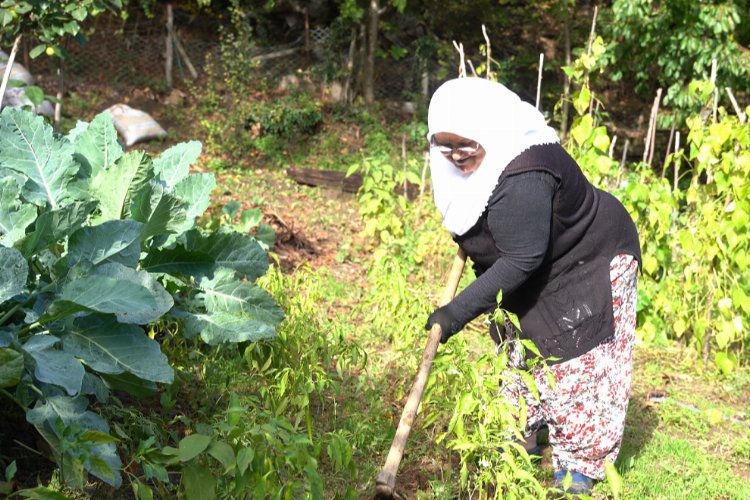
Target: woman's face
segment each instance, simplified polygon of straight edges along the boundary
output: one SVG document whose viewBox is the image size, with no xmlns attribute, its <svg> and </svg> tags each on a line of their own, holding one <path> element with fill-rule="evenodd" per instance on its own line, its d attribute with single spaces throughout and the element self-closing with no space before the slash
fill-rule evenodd
<svg viewBox="0 0 750 500">
<path fill-rule="evenodd" d="M 448 132 L 440 132 L 433 135 L 431 141 L 430 146 L 437 149 L 457 168 L 464 173 L 471 173 L 478 169 L 484 159 L 486 152 L 480 144 L 470 139 Z"/>
</svg>

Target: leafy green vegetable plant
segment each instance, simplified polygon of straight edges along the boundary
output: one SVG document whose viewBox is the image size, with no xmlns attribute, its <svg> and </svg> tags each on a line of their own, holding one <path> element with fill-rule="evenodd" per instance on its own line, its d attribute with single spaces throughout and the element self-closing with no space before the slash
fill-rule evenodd
<svg viewBox="0 0 750 500">
<path fill-rule="evenodd" d="M 107 422 L 89 408 L 89 397 L 106 404 L 111 389 L 124 389 L 135 394 L 173 380 L 173 370 L 154 336 L 161 321 L 175 321 L 186 338 L 198 338 L 210 345 L 273 338 L 283 314 L 272 297 L 254 282 L 268 270 L 267 254 L 255 239 L 223 226 L 212 232 L 196 226 L 195 220 L 207 209 L 215 182 L 211 174 L 190 174 L 190 165 L 200 156 L 201 144 L 193 141 L 172 147 L 155 159 L 140 151 L 123 152 L 110 116 L 102 113 L 90 123 L 81 122 L 66 136 L 56 136 L 42 118 L 22 110 L 5 109 L 0 115 L 0 343 L 0 392 L 19 406 L 50 446 L 67 482 L 80 487 L 87 471 L 115 487 L 121 485 L 120 462 Z"/>
</svg>

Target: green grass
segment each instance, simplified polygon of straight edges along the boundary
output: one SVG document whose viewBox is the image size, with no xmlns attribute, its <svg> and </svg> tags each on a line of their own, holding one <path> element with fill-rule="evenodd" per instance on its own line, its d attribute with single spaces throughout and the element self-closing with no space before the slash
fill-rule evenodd
<svg viewBox="0 0 750 500">
<path fill-rule="evenodd" d="M 705 452 L 686 440 L 674 436 L 670 430 L 679 431 L 679 428 L 672 429 L 668 428 L 653 433 L 636 455 L 632 456 L 626 446 L 623 450 L 623 455 L 632 457 L 625 460 L 623 466 L 629 468 L 623 472 L 625 498 L 656 498 L 713 499 L 720 498 L 745 499 L 750 498 L 750 483 L 733 472 L 730 464 L 715 455 Z"/>
</svg>

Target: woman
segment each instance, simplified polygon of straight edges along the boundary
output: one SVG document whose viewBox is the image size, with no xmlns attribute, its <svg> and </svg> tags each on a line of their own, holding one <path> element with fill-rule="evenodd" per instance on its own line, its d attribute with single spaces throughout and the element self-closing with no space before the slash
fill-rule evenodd
<svg viewBox="0 0 750 500">
<path fill-rule="evenodd" d="M 448 81 L 432 95 L 428 118 L 434 197 L 445 227 L 474 263 L 477 279 L 451 301 L 428 316 L 427 328 L 440 323 L 443 343 L 477 316 L 495 309 L 498 292 L 502 291 L 502 307 L 518 315 L 522 329 L 519 333 L 507 321 L 503 335 L 494 324 L 489 331 L 496 343 L 508 342 L 511 366 L 524 369 L 530 352 L 524 353 L 517 338 L 532 340 L 555 377 L 553 388 L 541 368 L 532 369 L 540 397 L 537 401 L 518 375 L 501 390 L 518 408 L 520 397 L 526 400 L 528 416 L 527 437 L 542 425 L 548 425 L 557 488 L 569 472 L 572 479 L 571 493 L 587 493 L 595 480 L 603 479 L 605 461 L 614 461 L 619 451 L 629 396 L 635 327 L 636 285 L 640 251 L 635 225 L 617 198 L 590 185 L 574 160 L 562 149 L 556 134 L 537 110 L 499 83 L 477 78 L 465 78 Z"/>
</svg>

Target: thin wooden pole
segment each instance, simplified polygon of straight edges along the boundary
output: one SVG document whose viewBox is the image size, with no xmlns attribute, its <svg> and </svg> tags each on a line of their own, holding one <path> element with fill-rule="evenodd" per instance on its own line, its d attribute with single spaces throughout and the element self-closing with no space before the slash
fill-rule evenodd
<svg viewBox="0 0 750 500">
<path fill-rule="evenodd" d="M 420 196 L 424 195 L 425 189 L 426 179 L 426 175 L 429 164 L 429 153 L 425 151 L 424 155 L 424 159 L 421 177 Z"/>
<path fill-rule="evenodd" d="M 669 158 L 670 153 L 674 137 L 676 126 L 676 122 L 673 122 L 670 131 L 670 133 L 666 150 L 665 158 L 664 159 L 661 177 L 664 178 L 666 174 L 666 170 L 668 166 Z"/>
<path fill-rule="evenodd" d="M 646 135 L 642 162 L 649 164 L 649 156 L 651 152 L 651 146 L 652 136 L 655 132 L 656 124 L 656 117 L 657 115 L 662 92 L 662 88 L 659 88 L 653 104 L 649 121 L 648 130 Z"/>
<path fill-rule="evenodd" d="M 615 135 L 612 140 L 608 153 L 609 158 L 613 158 L 615 147 L 616 144 L 619 136 Z"/>
<path fill-rule="evenodd" d="M 376 478 L 376 498 L 383 499 L 394 498 L 397 472 L 421 399 L 422 395 L 428 379 L 433 359 L 436 355 L 442 332 L 439 324 L 434 324 L 431 329 L 414 383 L 402 413 L 397 430 L 383 468 Z M 454 259 L 446 285 L 440 303 L 441 307 L 451 301 L 455 294 L 464 268 L 466 257 L 463 251 L 459 249 Z"/>
<path fill-rule="evenodd" d="M 587 54 L 591 54 L 592 49 L 595 35 L 596 24 L 598 15 L 598 6 L 594 6 L 594 11 L 592 20 L 592 24 L 588 43 Z"/>
<path fill-rule="evenodd" d="M 725 87 L 725 91 L 726 91 L 728 95 L 736 113 L 741 123 L 745 123 L 747 119 L 747 115 L 741 109 L 736 100 L 731 88 L 729 87 Z"/>
<path fill-rule="evenodd" d="M 536 109 L 539 110 L 540 108 L 540 104 L 541 88 L 543 75 L 544 55 L 543 53 L 540 53 L 539 59 L 538 78 L 537 84 L 536 103 Z"/>
<path fill-rule="evenodd" d="M 406 154 L 406 134 L 402 134 L 402 159 L 404 171 L 403 189 L 404 193 L 404 197 L 408 199 L 408 185 L 406 177 L 406 173 L 408 172 L 408 166 Z"/>
<path fill-rule="evenodd" d="M 2 82 L 0 85 L 0 106 L 1 108 L 3 99 L 7 85 L 12 69 L 16 55 L 17 54 L 22 35 L 18 35 L 15 40 L 6 65 L 5 71 L 3 75 Z"/>
<path fill-rule="evenodd" d="M 711 78 L 711 82 L 714 86 L 714 98 L 713 102 L 712 111 L 713 122 L 716 123 L 717 119 L 718 97 L 718 89 L 715 84 L 717 76 L 717 59 L 712 59 Z"/>
<path fill-rule="evenodd" d="M 463 44 L 461 42 L 460 44 L 453 40 L 453 47 L 458 51 L 459 55 L 459 59 L 458 76 L 459 78 L 466 77 L 465 60 L 464 52 L 463 48 Z"/>
<path fill-rule="evenodd" d="M 618 171 L 618 175 L 616 184 L 619 188 L 622 176 L 624 173 L 626 161 L 629 145 L 629 138 L 626 137 L 620 164 Z"/>
<path fill-rule="evenodd" d="M 675 137 L 675 164 L 673 178 L 673 191 L 677 191 L 678 187 L 679 173 L 681 160 L 680 147 L 680 133 L 681 132 L 677 131 Z"/>
<path fill-rule="evenodd" d="M 493 75 L 491 71 L 491 46 L 489 38 L 487 33 L 486 26 L 482 23 L 482 31 L 486 44 L 486 66 L 485 75 L 487 79 L 492 79 Z"/>
<path fill-rule="evenodd" d="M 59 133 L 61 129 L 61 111 L 64 92 L 64 62 L 62 57 L 58 57 L 58 65 L 57 69 L 58 83 L 56 95 L 57 101 L 55 104 L 54 113 L 54 124 L 53 128 L 55 132 Z"/>
<path fill-rule="evenodd" d="M 166 83 L 169 88 L 171 88 L 173 83 L 173 77 L 172 73 L 173 67 L 173 10 L 171 4 L 167 4 L 167 19 L 166 52 L 165 71 Z"/>
<path fill-rule="evenodd" d="M 187 67 L 190 74 L 193 79 L 197 79 L 198 75 L 196 70 L 191 61 L 180 40 L 177 32 L 175 30 L 173 38 L 173 41 L 178 54 Z"/>
</svg>

